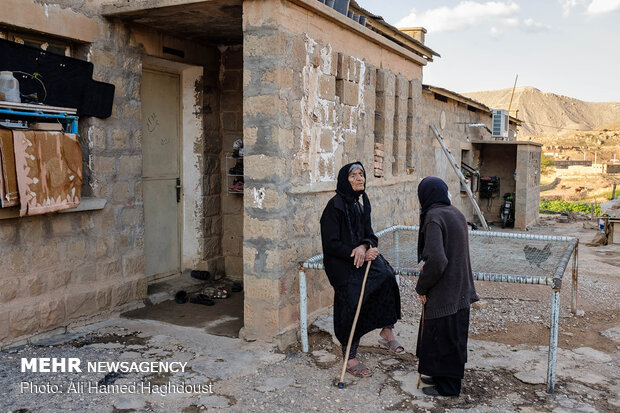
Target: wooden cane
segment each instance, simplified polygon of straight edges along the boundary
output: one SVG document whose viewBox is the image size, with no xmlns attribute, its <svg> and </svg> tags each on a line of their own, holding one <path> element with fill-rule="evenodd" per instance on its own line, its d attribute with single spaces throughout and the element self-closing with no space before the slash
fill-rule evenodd
<svg viewBox="0 0 620 413">
<path fill-rule="evenodd" d="M 367 267 L 365 273 L 362 284 L 361 291 L 356 312 L 349 337 L 343 364 L 340 380 L 338 383 L 338 388 L 344 388 L 344 377 L 346 372 L 346 368 L 354 334 L 364 295 L 366 281 L 372 261 L 368 261 Z"/>
<path fill-rule="evenodd" d="M 423 304 L 422 307 L 421 325 L 420 334 L 420 339 L 419 337 L 420 342 L 421 342 L 423 334 L 424 324 L 424 314 L 425 304 Z M 421 384 L 421 373 L 419 373 L 419 375 L 417 385 L 417 389 L 419 389 Z"/>
</svg>

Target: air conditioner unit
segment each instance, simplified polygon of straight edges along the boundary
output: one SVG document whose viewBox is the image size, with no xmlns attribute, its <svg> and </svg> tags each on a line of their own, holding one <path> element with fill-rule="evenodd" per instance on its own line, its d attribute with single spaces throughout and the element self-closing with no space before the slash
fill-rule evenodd
<svg viewBox="0 0 620 413">
<path fill-rule="evenodd" d="M 509 119 L 508 110 L 502 110 L 492 109 L 492 136 L 495 137 L 508 138 Z"/>
</svg>

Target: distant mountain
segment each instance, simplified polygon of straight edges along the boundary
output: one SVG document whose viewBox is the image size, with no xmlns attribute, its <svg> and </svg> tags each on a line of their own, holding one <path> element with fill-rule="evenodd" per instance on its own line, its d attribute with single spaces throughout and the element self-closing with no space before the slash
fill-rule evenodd
<svg viewBox="0 0 620 413">
<path fill-rule="evenodd" d="M 511 116 L 518 110 L 516 116 L 523 121 L 523 125 L 519 128 L 518 138 L 522 139 L 529 136 L 551 136 L 564 135 L 578 130 L 587 131 L 606 129 L 620 129 L 620 102 L 586 102 L 576 99 L 551 93 L 546 93 L 532 87 L 519 87 L 515 89 L 511 107 Z M 462 93 L 466 96 L 482 103 L 493 109 L 508 109 L 513 89 L 503 89 L 499 90 Z"/>
</svg>

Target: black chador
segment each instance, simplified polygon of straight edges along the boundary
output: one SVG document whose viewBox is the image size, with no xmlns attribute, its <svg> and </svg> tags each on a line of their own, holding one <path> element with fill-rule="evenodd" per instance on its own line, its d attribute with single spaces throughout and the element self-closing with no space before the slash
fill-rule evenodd
<svg viewBox="0 0 620 413">
<path fill-rule="evenodd" d="M 364 244 L 369 248 L 378 246 L 378 239 L 373 231 L 371 223 L 371 206 L 365 191 L 354 191 L 348 179 L 349 170 L 354 164 L 359 164 L 365 176 L 365 172 L 359 163 L 345 165 L 339 172 L 336 194 L 328 203 L 321 217 L 321 231 L 325 270 L 329 280 L 334 289 L 334 332 L 341 344 L 347 345 L 360 294 L 363 279 L 368 261 L 358 269 L 354 264 L 354 259 L 351 255 L 353 249 Z M 380 254 L 372 263 L 366 284 L 364 297 L 353 340 L 358 341 L 363 335 L 375 329 L 393 325 L 400 317 L 400 296 L 393 268 Z M 359 203 L 361 196 L 363 204 Z"/>
</svg>

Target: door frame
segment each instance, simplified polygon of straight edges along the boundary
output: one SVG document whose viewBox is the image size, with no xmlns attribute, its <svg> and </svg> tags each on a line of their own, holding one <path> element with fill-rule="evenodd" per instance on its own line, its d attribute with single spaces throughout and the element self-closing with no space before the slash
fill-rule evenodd
<svg viewBox="0 0 620 413">
<path fill-rule="evenodd" d="M 179 273 L 155 280 L 160 281 L 177 277 L 181 275 L 185 269 L 197 268 L 202 259 L 202 252 L 200 239 L 203 233 L 204 212 L 203 214 L 203 154 L 194 152 L 194 147 L 202 147 L 203 134 L 202 103 L 202 93 L 196 94 L 196 86 L 202 79 L 204 68 L 201 66 L 185 64 L 145 55 L 141 69 L 179 75 L 179 171 L 181 183 L 181 198 L 178 216 L 179 240 Z"/>
</svg>

